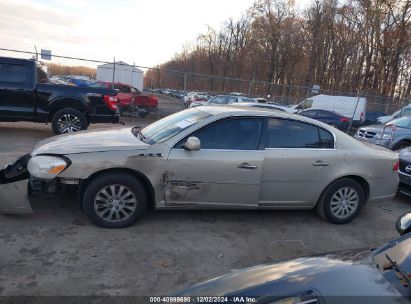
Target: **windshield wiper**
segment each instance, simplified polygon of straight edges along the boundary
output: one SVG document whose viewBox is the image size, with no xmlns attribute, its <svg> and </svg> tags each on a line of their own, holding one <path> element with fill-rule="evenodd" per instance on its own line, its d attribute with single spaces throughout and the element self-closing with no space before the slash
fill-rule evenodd
<svg viewBox="0 0 411 304">
<path fill-rule="evenodd" d="M 396 272 L 400 274 L 407 283 L 407 288 L 410 284 L 410 279 L 408 277 L 401 269 L 398 265 L 396 261 L 394 261 L 386 252 L 385 255 L 386 259 L 390 262 L 390 267 L 396 271 Z"/>
</svg>

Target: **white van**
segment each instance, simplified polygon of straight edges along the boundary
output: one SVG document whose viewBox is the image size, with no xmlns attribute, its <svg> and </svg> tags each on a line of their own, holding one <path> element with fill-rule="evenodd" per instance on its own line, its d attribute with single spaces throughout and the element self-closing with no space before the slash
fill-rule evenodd
<svg viewBox="0 0 411 304">
<path fill-rule="evenodd" d="M 365 120 L 367 102 L 366 98 L 339 96 L 323 95 L 321 94 L 308 98 L 299 104 L 294 106 L 293 105 L 294 113 L 302 112 L 301 111 L 309 109 L 319 109 L 331 111 L 335 112 L 350 119 L 354 118 L 353 119 L 353 125 L 361 125 Z"/>
</svg>

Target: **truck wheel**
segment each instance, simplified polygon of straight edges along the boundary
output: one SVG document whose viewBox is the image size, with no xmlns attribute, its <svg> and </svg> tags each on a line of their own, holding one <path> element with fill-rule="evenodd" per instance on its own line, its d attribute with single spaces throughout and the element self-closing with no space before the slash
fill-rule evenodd
<svg viewBox="0 0 411 304">
<path fill-rule="evenodd" d="M 336 181 L 329 186 L 327 188 L 322 195 L 316 207 L 317 212 L 323 219 L 336 224 L 343 224 L 349 222 L 357 216 L 365 202 L 365 194 L 360 184 L 349 178 L 343 178 Z"/>
<path fill-rule="evenodd" d="M 52 119 L 52 128 L 54 133 L 58 135 L 58 134 L 69 133 L 77 132 L 82 130 L 86 130 L 88 126 L 87 120 L 84 114 L 77 110 L 69 108 L 59 110 L 55 113 Z"/>
<path fill-rule="evenodd" d="M 86 188 L 82 199 L 83 209 L 90 221 L 99 226 L 107 228 L 121 228 L 129 226 L 138 221 L 144 214 L 147 208 L 148 201 L 145 189 L 141 183 L 133 176 L 129 174 L 116 172 L 118 173 L 109 173 L 96 177 Z"/>
<path fill-rule="evenodd" d="M 401 141 L 395 145 L 393 149 L 395 151 L 399 151 L 403 149 L 408 148 L 410 145 L 411 147 L 411 142 L 405 141 Z"/>
</svg>

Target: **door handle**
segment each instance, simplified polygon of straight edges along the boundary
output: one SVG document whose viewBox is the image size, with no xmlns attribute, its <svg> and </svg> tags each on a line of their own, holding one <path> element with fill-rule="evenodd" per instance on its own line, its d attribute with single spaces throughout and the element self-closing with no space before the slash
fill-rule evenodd
<svg viewBox="0 0 411 304">
<path fill-rule="evenodd" d="M 329 164 L 321 161 L 319 160 L 320 161 L 315 161 L 317 162 L 313 163 L 313 166 L 318 167 L 324 167 L 329 166 Z"/>
<path fill-rule="evenodd" d="M 257 166 L 248 164 L 249 163 L 244 163 L 240 164 L 237 168 L 244 169 L 257 169 Z"/>
</svg>

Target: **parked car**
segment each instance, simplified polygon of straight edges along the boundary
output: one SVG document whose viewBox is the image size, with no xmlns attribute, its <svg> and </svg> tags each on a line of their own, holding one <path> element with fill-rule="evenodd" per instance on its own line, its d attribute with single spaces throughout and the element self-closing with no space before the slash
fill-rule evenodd
<svg viewBox="0 0 411 304">
<path fill-rule="evenodd" d="M 117 105 L 117 92 L 114 90 L 101 88 L 79 87 L 57 84 L 49 82 L 45 66 L 39 62 L 32 60 L 0 57 L 0 121 L 27 121 L 43 123 L 51 122 L 52 128 L 55 134 L 69 133 L 87 129 L 90 123 L 119 123 L 119 113 Z"/>
<path fill-rule="evenodd" d="M 274 110 L 284 112 L 286 111 L 282 108 L 275 105 L 258 103 L 256 102 L 244 102 L 239 104 L 233 104 L 235 105 L 247 107 L 251 107 L 258 108 Z"/>
<path fill-rule="evenodd" d="M 410 223 L 411 213 L 406 213 L 398 218 L 396 225 L 400 237 L 377 248 L 369 249 L 365 248 L 349 250 L 321 255 L 306 257 L 270 264 L 232 271 L 225 275 L 198 284 L 176 293 L 172 297 L 186 297 L 192 299 L 191 303 L 203 303 L 209 298 L 220 303 L 236 303 L 240 302 L 262 304 L 286 304 L 303 303 L 307 304 L 334 303 L 409 303 L 409 296 L 411 265 L 411 244 Z"/>
<path fill-rule="evenodd" d="M 400 182 L 399 184 L 398 191 L 400 193 L 408 196 L 411 197 L 411 148 L 406 148 L 399 151 L 399 170 L 398 170 Z"/>
<path fill-rule="evenodd" d="M 373 111 L 367 111 L 366 114 L 366 119 L 363 124 L 363 126 L 373 125 L 378 124 L 380 124 L 379 120 L 377 119 L 385 115 L 383 112 Z"/>
<path fill-rule="evenodd" d="M 331 111 L 335 112 L 349 119 L 353 119 L 352 126 L 356 128 L 362 125 L 366 119 L 366 112 L 367 102 L 366 98 L 339 96 L 323 95 L 321 94 L 308 98 L 299 104 L 292 107 L 290 111 L 294 110 L 294 113 L 298 113 L 305 110 L 312 109 L 319 109 Z"/>
<path fill-rule="evenodd" d="M 386 124 L 368 126 L 359 128 L 354 136 L 356 139 L 374 144 L 383 146 L 389 149 L 396 150 L 400 150 L 411 146 L 411 117 L 402 117 L 391 121 Z"/>
<path fill-rule="evenodd" d="M 116 82 L 112 86 L 112 82 L 106 81 L 98 81 L 92 86 L 99 87 L 110 88 L 114 87 L 118 92 L 117 96 L 120 113 L 127 111 L 130 113 L 137 111 L 141 117 L 145 117 L 148 113 L 153 112 L 158 110 L 158 97 L 154 96 L 143 95 L 140 91 L 129 84 Z"/>
<path fill-rule="evenodd" d="M 210 97 L 205 93 L 201 92 L 197 92 L 197 93 L 187 95 L 188 97 L 187 101 L 185 103 L 186 107 L 193 107 L 206 104 L 208 101 Z"/>
<path fill-rule="evenodd" d="M 7 213 L 31 213 L 30 195 L 41 194 L 44 190 L 49 195 L 65 185 L 76 186 L 82 209 L 93 223 L 105 227 L 123 227 L 131 225 L 141 218 L 148 207 L 159 209 L 210 208 L 233 209 L 316 209 L 319 215 L 332 223 L 341 224 L 349 222 L 357 216 L 364 204 L 392 198 L 396 193 L 398 182 L 398 155 L 388 150 L 364 144 L 326 124 L 304 117 L 271 110 L 230 106 L 204 106 L 181 111 L 157 121 L 144 128 L 128 128 L 77 133 L 71 135 L 54 137 L 39 142 L 31 153 L 24 156 L 0 172 L 0 210 Z"/>
<path fill-rule="evenodd" d="M 379 123 L 386 123 L 394 119 L 406 116 L 411 116 L 411 104 L 405 106 L 404 107 L 390 115 L 386 115 L 378 117 L 378 119 L 377 119 Z"/>
<path fill-rule="evenodd" d="M 217 95 L 212 98 L 208 101 L 208 105 L 222 105 L 237 104 L 245 102 L 250 103 L 252 102 L 257 104 L 257 102 L 252 98 L 246 96 L 234 95 Z"/>
<path fill-rule="evenodd" d="M 262 97 L 258 97 L 253 99 L 255 100 L 255 101 L 259 103 L 267 103 L 267 99 Z"/>
<path fill-rule="evenodd" d="M 343 131 L 347 131 L 350 121 L 350 119 L 335 112 L 331 111 L 322 110 L 316 109 L 309 109 L 311 110 L 306 110 L 299 113 L 300 115 L 321 121 L 322 122 L 332 126 Z"/>
</svg>

